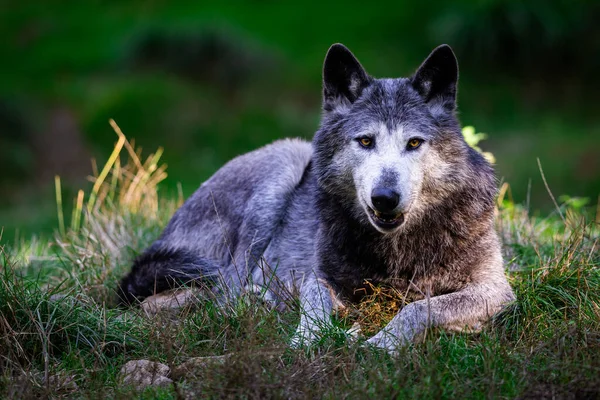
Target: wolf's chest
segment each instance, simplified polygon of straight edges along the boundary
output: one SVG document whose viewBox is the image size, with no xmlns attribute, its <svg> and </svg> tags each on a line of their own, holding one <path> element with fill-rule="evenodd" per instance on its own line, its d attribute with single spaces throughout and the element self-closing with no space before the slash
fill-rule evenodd
<svg viewBox="0 0 600 400">
<path fill-rule="evenodd" d="M 385 287 L 411 299 L 417 299 L 455 291 L 464 286 L 469 280 L 468 276 L 462 273 L 461 269 L 444 262 L 443 258 L 433 257 L 424 251 L 415 251 L 408 246 L 404 248 L 386 248 L 375 245 L 367 246 L 355 245 L 351 247 L 344 246 L 337 249 L 321 252 L 321 268 L 330 284 L 340 292 L 343 296 L 352 301 L 358 301 L 365 295 L 369 295 L 374 287 Z"/>
</svg>

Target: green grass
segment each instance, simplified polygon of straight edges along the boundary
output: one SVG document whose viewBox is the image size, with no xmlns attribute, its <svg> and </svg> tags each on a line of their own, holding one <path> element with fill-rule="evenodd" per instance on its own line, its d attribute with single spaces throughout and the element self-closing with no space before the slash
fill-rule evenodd
<svg viewBox="0 0 600 400">
<path fill-rule="evenodd" d="M 152 241 L 182 200 L 159 196 L 156 185 L 164 178 L 158 152 L 142 160 L 129 146 L 123 135 L 109 162 L 94 179 L 94 187 L 64 220 L 65 232 L 56 231 L 51 240 L 31 239 L 0 247 L 0 397 L 13 398 L 53 397 L 110 398 L 180 398 L 192 396 L 211 398 L 526 398 L 597 398 L 600 394 L 600 229 L 597 216 L 573 199 L 568 199 L 548 217 L 531 216 L 523 206 L 509 202 L 507 184 L 501 192 L 497 217 L 497 228 L 503 240 L 509 278 L 518 299 L 477 334 L 453 334 L 432 329 L 423 342 L 402 350 L 396 357 L 361 346 L 364 336 L 352 341 L 343 331 L 361 320 L 363 333 L 373 331 L 391 317 L 385 306 L 394 300 L 382 296 L 379 304 L 371 301 L 338 318 L 314 348 L 294 350 L 287 345 L 298 321 L 298 311 L 276 312 L 251 295 L 219 308 L 210 296 L 201 295 L 194 306 L 148 318 L 138 309 L 116 309 L 114 288 L 135 255 Z M 230 355 L 223 362 L 193 371 L 166 388 L 147 388 L 143 393 L 120 382 L 119 369 L 129 360 L 148 359 L 176 367 L 191 357 Z"/>
</svg>

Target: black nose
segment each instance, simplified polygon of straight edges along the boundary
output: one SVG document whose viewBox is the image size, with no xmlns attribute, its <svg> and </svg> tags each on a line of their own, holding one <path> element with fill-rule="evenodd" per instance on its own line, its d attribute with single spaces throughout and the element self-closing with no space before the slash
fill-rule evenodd
<svg viewBox="0 0 600 400">
<path fill-rule="evenodd" d="M 375 188 L 372 192 L 371 198 L 373 205 L 378 212 L 389 213 L 393 211 L 398 205 L 400 199 L 399 194 L 390 189 L 386 188 Z"/>
</svg>

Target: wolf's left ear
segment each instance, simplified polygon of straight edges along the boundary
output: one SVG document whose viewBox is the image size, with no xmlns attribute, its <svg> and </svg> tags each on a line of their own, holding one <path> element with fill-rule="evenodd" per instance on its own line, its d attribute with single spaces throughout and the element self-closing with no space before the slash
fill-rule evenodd
<svg viewBox="0 0 600 400">
<path fill-rule="evenodd" d="M 338 43 L 331 46 L 325 58 L 323 69 L 323 107 L 325 111 L 332 111 L 341 106 L 346 106 L 351 104 L 359 97 L 362 92 L 370 83 L 371 79 L 354 55 L 343 45 Z"/>
<path fill-rule="evenodd" d="M 450 46 L 446 45 L 441 45 L 432 51 L 432 52 L 419 68 L 411 79 L 412 85 L 430 106 L 448 111 L 453 111 L 456 107 L 456 101 L 458 74 L 458 65 L 457 60 Z"/>
</svg>

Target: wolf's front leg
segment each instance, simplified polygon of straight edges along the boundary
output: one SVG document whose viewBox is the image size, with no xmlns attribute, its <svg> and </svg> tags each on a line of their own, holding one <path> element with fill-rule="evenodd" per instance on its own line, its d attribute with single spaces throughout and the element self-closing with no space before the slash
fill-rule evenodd
<svg viewBox="0 0 600 400">
<path fill-rule="evenodd" d="M 465 329 L 478 330 L 482 324 L 509 302 L 514 300 L 514 295 L 502 271 L 493 277 L 488 276 L 485 282 L 473 282 L 463 289 L 453 293 L 437 296 L 411 303 L 404 307 L 383 330 L 367 341 L 367 343 L 392 352 L 399 346 L 405 345 L 421 336 L 428 327 L 439 327 L 452 330 L 461 330 Z"/>
<path fill-rule="evenodd" d="M 300 291 L 300 301 L 301 309 L 300 322 L 291 342 L 291 347 L 299 347 L 305 345 L 309 345 L 317 339 L 320 331 L 331 324 L 331 316 L 333 305 L 333 300 L 330 290 L 326 284 L 315 276 L 307 279 L 301 284 Z"/>
</svg>

